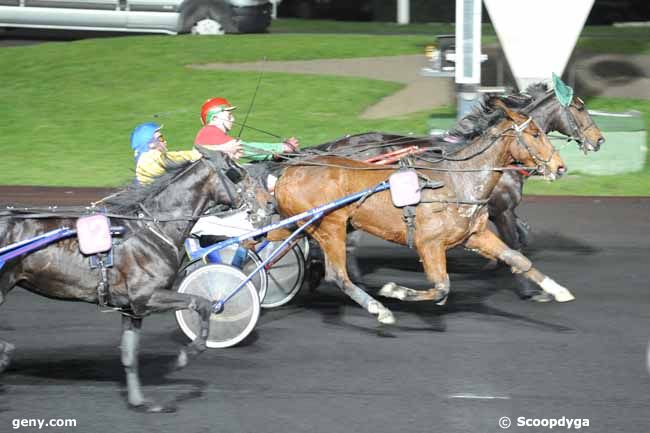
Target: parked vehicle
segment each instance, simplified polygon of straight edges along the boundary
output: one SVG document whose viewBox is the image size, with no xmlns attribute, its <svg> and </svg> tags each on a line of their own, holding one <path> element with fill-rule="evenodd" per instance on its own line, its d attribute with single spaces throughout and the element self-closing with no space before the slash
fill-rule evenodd
<svg viewBox="0 0 650 433">
<path fill-rule="evenodd" d="M 103 31 L 128 32 L 164 33 L 168 34 L 189 33 L 204 35 L 215 35 L 227 33 L 248 33 L 265 32 L 270 24 L 271 16 L 271 2 L 267 0 L 0 0 L 0 27 Z"/>
</svg>

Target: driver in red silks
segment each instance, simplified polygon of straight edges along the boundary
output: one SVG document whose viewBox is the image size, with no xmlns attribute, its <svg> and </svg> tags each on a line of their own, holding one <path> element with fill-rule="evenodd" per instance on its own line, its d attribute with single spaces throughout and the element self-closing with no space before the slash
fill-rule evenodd
<svg viewBox="0 0 650 433">
<path fill-rule="evenodd" d="M 272 159 L 276 155 L 282 153 L 293 153 L 299 151 L 300 145 L 298 139 L 292 137 L 280 143 L 246 142 L 228 135 L 234 123 L 233 111 L 237 108 L 231 105 L 225 98 L 218 97 L 209 99 L 204 103 L 201 109 L 201 120 L 204 125 L 195 137 L 194 145 L 209 146 L 213 149 L 227 153 L 230 157 L 236 160 L 243 157 L 256 161 Z"/>
</svg>

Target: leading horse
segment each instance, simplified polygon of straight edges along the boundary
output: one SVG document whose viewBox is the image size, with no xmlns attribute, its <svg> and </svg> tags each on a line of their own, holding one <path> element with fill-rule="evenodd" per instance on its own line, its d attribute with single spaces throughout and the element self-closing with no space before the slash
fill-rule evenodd
<svg viewBox="0 0 650 433">
<path fill-rule="evenodd" d="M 490 127 L 484 133 L 443 161 L 430 163 L 431 159 L 440 159 L 438 153 L 424 154 L 417 158 L 417 172 L 423 178 L 444 183 L 444 188 L 428 191 L 416 209 L 414 245 L 423 263 L 427 278 L 435 286 L 426 290 L 416 290 L 389 283 L 381 289 L 380 295 L 408 301 L 432 300 L 438 302 L 445 302 L 450 287 L 446 266 L 446 250 L 461 244 L 490 258 L 498 258 L 554 295 L 559 302 L 574 299 L 570 292 L 534 268 L 529 260 L 520 253 L 509 248 L 495 235 L 487 229 L 487 200 L 500 178 L 503 167 L 516 161 L 536 167 L 551 180 L 564 172 L 564 163 L 547 138 L 531 119 L 510 110 L 502 104 L 498 104 L 493 110 L 495 125 Z M 316 227 L 311 226 L 306 229 L 324 251 L 327 279 L 334 282 L 349 296 L 370 313 L 378 316 L 379 322 L 389 324 L 395 321 L 392 312 L 352 282 L 346 269 L 346 231 L 348 224 L 379 237 L 403 245 L 409 244 L 409 229 L 404 221 L 402 210 L 392 205 L 389 192 L 379 192 L 358 203 L 351 204 L 325 215 Z M 387 179 L 395 170 L 344 158 L 326 156 L 292 162 L 276 185 L 275 192 L 278 208 L 283 215 L 291 216 L 346 195 L 377 185 Z M 269 236 L 281 237 L 280 232 Z"/>
<path fill-rule="evenodd" d="M 550 88 L 546 83 L 537 83 L 530 86 L 523 93 L 501 97 L 485 97 L 471 113 L 463 118 L 448 133 L 448 141 L 439 137 L 417 137 L 375 132 L 358 134 L 316 146 L 313 152 L 317 154 L 335 154 L 355 159 L 362 160 L 393 152 L 399 152 L 407 147 L 416 146 L 420 148 L 440 148 L 447 152 L 452 152 L 474 138 L 493 121 L 490 115 L 486 116 L 484 107 L 500 100 L 510 109 L 530 116 L 545 133 L 556 131 L 575 141 L 583 152 L 598 151 L 605 140 L 602 133 L 589 114 L 584 102 L 558 79 L 555 88 Z M 528 243 L 529 227 L 527 223 L 516 215 L 516 209 L 523 199 L 523 185 L 530 173 L 523 170 L 509 170 L 504 172 L 489 198 L 488 207 L 489 218 L 494 224 L 502 240 L 511 248 L 519 250 Z M 355 251 L 360 241 L 358 234 L 351 234 L 348 239 L 348 267 L 354 281 L 361 281 L 361 272 L 355 257 Z M 518 281 L 517 290 L 522 298 L 530 298 L 536 301 L 547 301 L 550 297 L 529 284 L 527 280 L 515 275 Z M 570 98 L 561 100 L 560 88 L 571 92 Z"/>
<path fill-rule="evenodd" d="M 194 223 L 206 210 L 215 205 L 241 206 L 239 186 L 234 184 L 221 171 L 229 162 L 220 152 L 201 151 L 205 155 L 197 161 L 178 164 L 169 163 L 165 173 L 146 186 L 134 185 L 102 203 L 103 211 L 117 216 L 111 218 L 111 222 L 126 227 L 125 235 L 113 247 L 114 264 L 108 271 L 108 306 L 122 312 L 121 358 L 125 370 L 128 393 L 128 403 L 132 408 L 152 412 L 166 411 L 171 409 L 145 399 L 141 388 L 138 371 L 139 335 L 143 318 L 149 314 L 173 310 L 189 309 L 199 314 L 201 327 L 200 335 L 180 352 L 173 367 L 182 368 L 192 358 L 205 350 L 212 305 L 210 299 L 169 291 L 175 280 L 182 256 L 182 245 Z M 78 239 L 70 238 L 49 245 L 22 258 L 9 261 L 0 273 L 0 303 L 4 302 L 9 292 L 17 286 L 50 298 L 99 304 L 100 300 L 97 287 L 100 280 L 98 269 L 90 270 L 87 258 L 80 253 Z M 74 227 L 75 219 L 53 215 L 43 218 L 7 211 L 0 216 L 0 244 L 9 244 L 30 238 L 60 227 Z M 0 371 L 8 365 L 13 346 L 0 340 Z"/>
</svg>

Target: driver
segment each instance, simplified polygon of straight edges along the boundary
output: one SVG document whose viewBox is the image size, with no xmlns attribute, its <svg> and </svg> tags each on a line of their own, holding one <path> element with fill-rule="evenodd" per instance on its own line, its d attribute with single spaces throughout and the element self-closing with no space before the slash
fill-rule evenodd
<svg viewBox="0 0 650 433">
<path fill-rule="evenodd" d="M 132 132 L 130 139 L 131 147 L 134 152 L 134 156 L 136 164 L 136 181 L 141 184 L 145 184 L 149 183 L 156 177 L 162 175 L 165 171 L 165 161 L 181 162 L 184 161 L 194 161 L 200 158 L 201 154 L 197 150 L 183 151 L 167 151 L 167 143 L 161 131 L 162 125 L 152 122 L 148 122 L 137 125 Z"/>
<path fill-rule="evenodd" d="M 292 137 L 280 143 L 246 142 L 232 137 L 228 134 L 232 128 L 235 120 L 233 112 L 237 108 L 231 105 L 224 97 L 209 98 L 202 106 L 200 115 L 203 126 L 197 134 L 194 143 L 196 145 L 211 146 L 230 155 L 235 161 L 243 157 L 256 161 L 268 160 L 281 153 L 294 153 L 299 151 L 300 145 L 298 139 Z"/>
</svg>

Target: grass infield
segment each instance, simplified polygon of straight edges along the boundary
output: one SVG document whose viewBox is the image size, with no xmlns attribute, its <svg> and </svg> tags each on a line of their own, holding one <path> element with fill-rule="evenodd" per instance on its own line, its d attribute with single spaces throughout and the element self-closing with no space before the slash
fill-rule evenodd
<svg viewBox="0 0 650 433">
<path fill-rule="evenodd" d="M 139 122 L 156 121 L 165 125 L 164 132 L 172 149 L 189 149 L 199 126 L 198 109 L 207 96 L 226 95 L 238 108 L 238 120 L 242 121 L 247 113 L 259 76 L 257 72 L 227 72 L 189 69 L 186 65 L 214 62 L 239 62 L 261 60 L 296 60 L 326 58 L 348 58 L 423 53 L 423 47 L 431 41 L 431 35 L 399 35 L 270 34 L 215 37 L 169 36 L 144 36 L 95 39 L 0 49 L 0 102 L 0 149 L 3 157 L 0 184 L 79 186 L 119 186 L 133 178 L 133 161 L 129 146 L 129 133 Z M 247 124 L 283 136 L 298 135 L 304 145 L 321 143 L 343 135 L 372 130 L 424 134 L 430 111 L 392 119 L 362 120 L 357 117 L 365 108 L 399 89 L 401 84 L 357 78 L 265 73 Z M 619 176 L 568 178 L 550 185 L 532 182 L 528 192 L 559 194 L 647 195 L 650 190 L 650 169 L 641 173 Z M 644 101 L 609 100 L 596 99 L 588 102 L 588 107 L 621 111 L 633 108 L 643 111 L 647 126 L 650 121 L 650 102 Z M 274 141 L 272 137 L 246 129 L 242 137 L 249 140 Z M 451 108 L 431 111 L 449 114 Z"/>
</svg>

